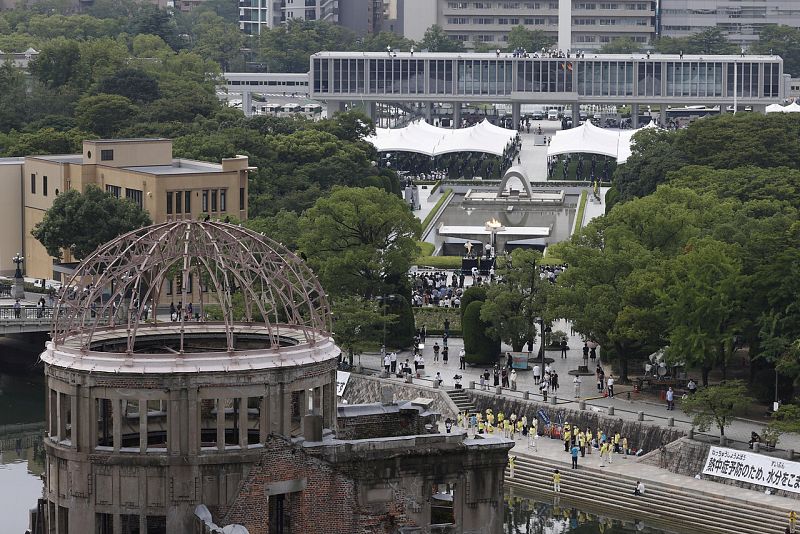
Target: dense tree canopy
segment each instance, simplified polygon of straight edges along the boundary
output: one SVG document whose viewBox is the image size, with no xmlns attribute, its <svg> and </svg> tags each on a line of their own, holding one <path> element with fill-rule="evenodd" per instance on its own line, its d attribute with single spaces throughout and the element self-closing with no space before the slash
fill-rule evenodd
<svg viewBox="0 0 800 534">
<path fill-rule="evenodd" d="M 52 257 L 60 258 L 62 249 L 68 249 L 75 259 L 83 259 L 99 246 L 122 234 L 148 224 L 152 222 L 148 214 L 137 205 L 126 199 L 119 199 L 93 185 L 89 185 L 83 193 L 73 189 L 60 194 L 54 201 L 52 207 L 46 212 L 43 220 L 35 226 L 32 235 L 41 242 Z"/>
</svg>

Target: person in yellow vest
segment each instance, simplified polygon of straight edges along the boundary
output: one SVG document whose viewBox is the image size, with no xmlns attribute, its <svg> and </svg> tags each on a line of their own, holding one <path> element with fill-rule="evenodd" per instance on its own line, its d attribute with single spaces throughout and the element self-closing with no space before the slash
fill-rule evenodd
<svg viewBox="0 0 800 534">
<path fill-rule="evenodd" d="M 485 425 L 483 421 L 479 419 L 478 424 L 478 434 L 484 434 L 485 430 Z"/>
<path fill-rule="evenodd" d="M 492 423 L 490 422 L 487 426 L 487 430 L 489 434 L 493 434 L 494 432 L 494 427 Z"/>
<path fill-rule="evenodd" d="M 797 522 L 798 516 L 798 515 L 794 510 L 790 511 L 788 515 L 789 519 L 789 522 L 790 532 L 795 532 L 795 527 Z"/>
<path fill-rule="evenodd" d="M 565 426 L 565 432 L 563 437 L 564 439 L 564 445 L 565 451 L 569 451 L 572 436 L 570 428 Z"/>
<path fill-rule="evenodd" d="M 591 454 L 592 452 L 592 434 L 591 430 L 587 427 L 585 434 L 586 442 L 586 450 L 587 454 Z"/>
<path fill-rule="evenodd" d="M 514 478 L 516 458 L 515 456 L 510 456 L 509 459 L 509 464 L 510 478 Z"/>
<path fill-rule="evenodd" d="M 620 442 L 621 438 L 619 432 L 616 432 L 614 438 L 614 447 L 613 452 L 616 453 L 622 452 L 620 450 Z"/>
<path fill-rule="evenodd" d="M 605 458 L 608 448 L 608 444 L 604 442 L 600 445 L 600 466 L 603 467 L 605 466 Z"/>
<path fill-rule="evenodd" d="M 561 480 L 561 476 L 559 471 L 557 468 L 555 471 L 554 469 L 553 480 L 553 489 L 555 493 L 559 493 L 561 491 L 560 484 Z"/>
<path fill-rule="evenodd" d="M 627 437 L 626 437 L 622 439 L 622 443 L 623 453 L 626 457 L 627 456 L 629 448 L 628 447 L 628 441 Z"/>
<path fill-rule="evenodd" d="M 525 426 L 522 420 L 517 420 L 516 425 L 516 433 L 520 435 L 521 438 L 523 435 L 523 430 Z"/>
<path fill-rule="evenodd" d="M 503 429 L 503 433 L 505 438 L 510 438 L 511 436 L 511 425 L 509 421 L 505 419 L 502 423 Z"/>
<path fill-rule="evenodd" d="M 504 414 L 501 410 L 497 415 L 497 419 L 498 425 L 503 423 L 503 422 L 505 418 Z"/>
<path fill-rule="evenodd" d="M 532 448 L 538 452 L 538 435 L 536 430 L 536 426 L 530 426 L 528 433 L 528 448 Z"/>
<path fill-rule="evenodd" d="M 463 415 L 460 411 L 457 415 L 457 426 L 459 427 L 463 427 L 464 416 Z"/>
<path fill-rule="evenodd" d="M 528 423 L 527 416 L 523 415 L 521 419 L 522 425 L 524 429 L 527 429 L 528 427 Z"/>
<path fill-rule="evenodd" d="M 585 457 L 586 445 L 586 435 L 582 432 L 580 432 L 578 438 L 578 444 L 580 449 L 581 457 Z"/>
<path fill-rule="evenodd" d="M 493 415 L 490 411 L 489 410 L 486 416 L 486 419 L 489 425 L 494 425 L 495 419 L 494 413 Z"/>
</svg>

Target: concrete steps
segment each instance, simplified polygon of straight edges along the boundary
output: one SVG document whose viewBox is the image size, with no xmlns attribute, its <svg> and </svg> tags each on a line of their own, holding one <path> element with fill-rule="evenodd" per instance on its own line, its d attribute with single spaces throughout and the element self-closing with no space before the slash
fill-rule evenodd
<svg viewBox="0 0 800 534">
<path fill-rule="evenodd" d="M 652 521 L 664 526 L 672 526 L 679 532 L 689 532 L 723 534 L 768 534 L 782 532 L 787 523 L 787 511 L 779 508 L 750 503 L 741 499 L 721 497 L 681 487 L 654 483 L 645 481 L 646 491 L 644 495 L 634 496 L 632 491 L 637 479 L 621 474 L 583 466 L 576 470 L 572 470 L 569 463 L 555 460 L 546 460 L 524 455 L 517 455 L 514 480 L 510 478 L 510 473 L 506 470 L 506 485 L 552 496 L 552 470 L 558 468 L 562 473 L 561 496 L 585 503 L 596 509 L 608 510 L 609 514 L 635 514 L 636 518 Z"/>
<path fill-rule="evenodd" d="M 451 399 L 458 409 L 458 412 L 470 414 L 478 412 L 475 406 L 463 389 L 447 390 L 447 394 Z"/>
</svg>

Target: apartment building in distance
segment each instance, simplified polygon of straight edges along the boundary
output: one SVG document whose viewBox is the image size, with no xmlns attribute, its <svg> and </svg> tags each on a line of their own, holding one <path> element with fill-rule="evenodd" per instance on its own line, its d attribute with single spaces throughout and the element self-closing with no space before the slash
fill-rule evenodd
<svg viewBox="0 0 800 534">
<path fill-rule="evenodd" d="M 571 38 L 564 42 L 559 38 L 559 47 L 577 50 L 590 50 L 599 48 L 617 38 L 626 37 L 645 45 L 654 39 L 656 27 L 656 2 L 652 0 L 603 1 L 561 0 L 542 0 L 532 1 L 510 0 L 398 0 L 398 16 L 402 18 L 403 35 L 409 39 L 420 40 L 429 26 L 436 24 L 442 27 L 447 34 L 471 47 L 479 43 L 493 47 L 503 48 L 507 45 L 508 35 L 512 28 L 521 25 L 530 30 L 540 30 L 553 36 L 555 42 L 557 35 L 565 36 L 571 31 Z M 563 18 L 568 18 L 571 24 L 566 24 Z"/>
<path fill-rule="evenodd" d="M 745 47 L 758 40 L 761 29 L 766 26 L 780 24 L 800 28 L 800 1 L 796 0 L 660 0 L 660 35 L 671 37 L 685 37 L 713 27 L 719 28 L 726 33 L 729 40 Z"/>
<path fill-rule="evenodd" d="M 332 22 L 337 22 L 339 0 L 238 0 L 239 8 L 240 29 L 249 34 L 254 35 L 260 34 L 263 29 L 276 27 L 293 19 L 300 20 L 326 20 Z"/>
<path fill-rule="evenodd" d="M 84 140 L 82 154 L 29 156 L 24 158 L 0 158 L 0 180 L 6 193 L 0 200 L 0 252 L 0 272 L 6 274 L 13 271 L 12 256 L 19 251 L 26 257 L 26 276 L 45 279 L 59 279 L 63 269 L 57 264 L 75 261 L 66 251 L 60 261 L 50 255 L 30 233 L 61 192 L 72 189 L 83 190 L 91 183 L 120 198 L 127 198 L 143 208 L 155 223 L 174 220 L 230 217 L 240 220 L 247 219 L 248 173 L 252 169 L 246 156 L 225 159 L 219 164 L 172 157 L 172 140 L 166 139 Z"/>
</svg>

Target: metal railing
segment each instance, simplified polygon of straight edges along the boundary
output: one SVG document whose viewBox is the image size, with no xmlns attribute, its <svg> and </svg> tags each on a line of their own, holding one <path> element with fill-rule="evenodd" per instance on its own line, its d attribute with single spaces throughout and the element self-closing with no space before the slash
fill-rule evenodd
<svg viewBox="0 0 800 534">
<path fill-rule="evenodd" d="M 19 320 L 32 321 L 34 320 L 43 322 L 46 321 L 48 322 L 52 319 L 54 307 L 23 306 L 16 308 L 12 305 L 8 306 L 0 306 L 0 320 Z"/>
</svg>

